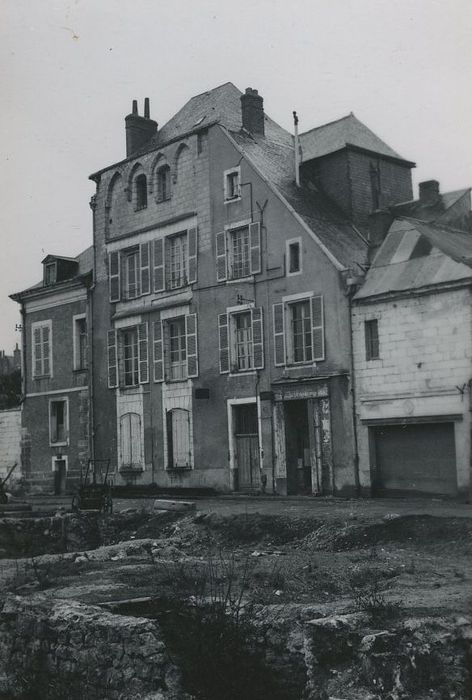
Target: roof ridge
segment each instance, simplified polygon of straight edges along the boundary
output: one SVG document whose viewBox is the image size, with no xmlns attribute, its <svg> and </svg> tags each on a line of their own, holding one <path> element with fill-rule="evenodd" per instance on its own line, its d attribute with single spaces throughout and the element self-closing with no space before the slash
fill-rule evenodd
<svg viewBox="0 0 472 700">
<path fill-rule="evenodd" d="M 357 118 L 352 110 L 348 115 L 335 119 L 300 133 L 299 136 L 300 137 L 313 132 L 320 129 L 350 118 L 351 117 Z"/>
<path fill-rule="evenodd" d="M 467 235 L 472 238 L 472 232 L 467 230 L 441 224 L 434 220 L 432 221 L 427 221 L 413 217 L 403 216 L 398 216 L 397 219 L 401 219 L 421 224 L 425 226 L 436 228 L 436 229 L 450 231 L 454 233 L 459 233 Z"/>
<path fill-rule="evenodd" d="M 231 81 L 226 81 L 226 82 L 207 90 L 202 91 L 202 92 L 192 96 L 192 97 L 188 99 L 186 103 L 183 106 L 189 102 L 195 99 L 204 95 L 207 95 L 227 85 L 231 85 L 233 87 L 239 92 L 243 94 L 235 84 Z"/>
</svg>

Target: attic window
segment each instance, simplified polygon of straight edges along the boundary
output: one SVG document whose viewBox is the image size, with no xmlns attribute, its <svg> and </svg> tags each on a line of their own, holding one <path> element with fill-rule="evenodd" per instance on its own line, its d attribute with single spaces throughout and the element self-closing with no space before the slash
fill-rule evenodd
<svg viewBox="0 0 472 700">
<path fill-rule="evenodd" d="M 225 171 L 224 176 L 224 195 L 225 201 L 230 201 L 241 198 L 240 183 L 240 168 L 238 167 L 230 170 Z"/>
<path fill-rule="evenodd" d="M 302 272 L 302 256 L 301 241 L 300 237 L 295 239 L 290 239 L 286 241 L 286 263 L 287 267 L 286 272 L 287 276 L 298 274 Z"/>
<path fill-rule="evenodd" d="M 136 211 L 147 207 L 147 182 L 146 175 L 141 174 L 136 177 L 135 183 L 136 189 Z"/>
<path fill-rule="evenodd" d="M 57 262 L 50 262 L 45 265 L 44 281 L 46 286 L 54 285 L 57 281 Z"/>
</svg>

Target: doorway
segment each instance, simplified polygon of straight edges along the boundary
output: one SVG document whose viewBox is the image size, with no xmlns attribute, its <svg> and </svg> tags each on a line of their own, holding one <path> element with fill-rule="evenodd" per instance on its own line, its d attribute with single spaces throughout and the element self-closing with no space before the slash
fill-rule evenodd
<svg viewBox="0 0 472 700">
<path fill-rule="evenodd" d="M 287 494 L 292 495 L 312 494 L 312 450 L 313 446 L 312 433 L 309 428 L 308 400 L 290 400 L 285 403 L 285 431 L 287 474 Z"/>
<path fill-rule="evenodd" d="M 260 465 L 258 419 L 257 406 L 256 402 L 245 404 L 233 405 L 233 430 L 235 465 L 238 477 L 236 490 L 252 490 L 260 488 Z"/>
<path fill-rule="evenodd" d="M 65 494 L 66 490 L 66 476 L 67 472 L 66 463 L 65 459 L 56 459 L 54 462 L 54 495 L 61 495 Z"/>
</svg>

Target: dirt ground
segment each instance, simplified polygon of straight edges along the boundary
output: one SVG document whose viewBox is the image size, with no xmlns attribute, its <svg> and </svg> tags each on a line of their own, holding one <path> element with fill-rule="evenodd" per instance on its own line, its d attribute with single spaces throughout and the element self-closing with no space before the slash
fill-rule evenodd
<svg viewBox="0 0 472 700">
<path fill-rule="evenodd" d="M 387 631 L 397 627 L 399 620 L 472 620 L 472 505 L 438 500 L 383 500 L 215 498 L 196 501 L 198 510 L 189 514 L 153 512 L 153 499 L 115 500 L 113 516 L 102 516 L 99 548 L 23 559 L 3 559 L 0 570 L 3 588 L 26 596 L 40 589 L 55 597 L 115 607 L 124 601 L 161 599 L 202 600 L 216 594 L 225 596 L 229 585 L 252 604 L 276 611 L 279 623 L 285 616 L 292 625 L 336 615 L 369 614 L 374 629 Z M 346 689 L 353 679 L 322 697 L 359 698 L 469 698 L 468 691 L 446 679 L 440 686 L 418 690 L 417 694 L 371 693 Z M 36 505 L 41 508 L 60 507 L 61 500 L 44 499 Z"/>
</svg>

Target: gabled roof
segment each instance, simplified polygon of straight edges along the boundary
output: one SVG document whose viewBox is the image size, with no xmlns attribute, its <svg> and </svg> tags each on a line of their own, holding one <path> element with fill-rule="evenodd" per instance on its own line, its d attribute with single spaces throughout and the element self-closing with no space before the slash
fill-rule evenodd
<svg viewBox="0 0 472 700">
<path fill-rule="evenodd" d="M 327 155 L 351 146 L 376 153 L 394 159 L 410 163 L 392 149 L 365 125 L 352 113 L 338 120 L 320 126 L 300 134 L 299 138 L 302 151 L 302 162 L 304 162 Z"/>
<path fill-rule="evenodd" d="M 363 285 L 354 298 L 358 301 L 394 293 L 420 290 L 434 286 L 456 283 L 462 281 L 472 283 L 472 233 L 462 231 L 435 224 L 407 218 L 398 218 L 392 225 L 367 274 Z"/>
<path fill-rule="evenodd" d="M 347 268 L 357 265 L 364 266 L 367 256 L 367 244 L 365 240 L 335 204 L 318 190 L 296 186 L 294 175 L 294 149 L 292 144 L 288 146 L 272 142 L 267 136 L 254 138 L 242 133 L 232 133 L 231 135 L 240 150 L 294 210 L 341 266 Z"/>
<path fill-rule="evenodd" d="M 419 199 L 397 204 L 391 207 L 391 211 L 397 216 L 404 216 L 422 220 L 423 221 L 433 221 L 439 218 L 445 212 L 457 203 L 463 197 L 470 193 L 470 188 L 466 188 L 459 190 L 440 194 L 437 200 L 433 203 L 427 203 L 423 202 Z"/>
</svg>

